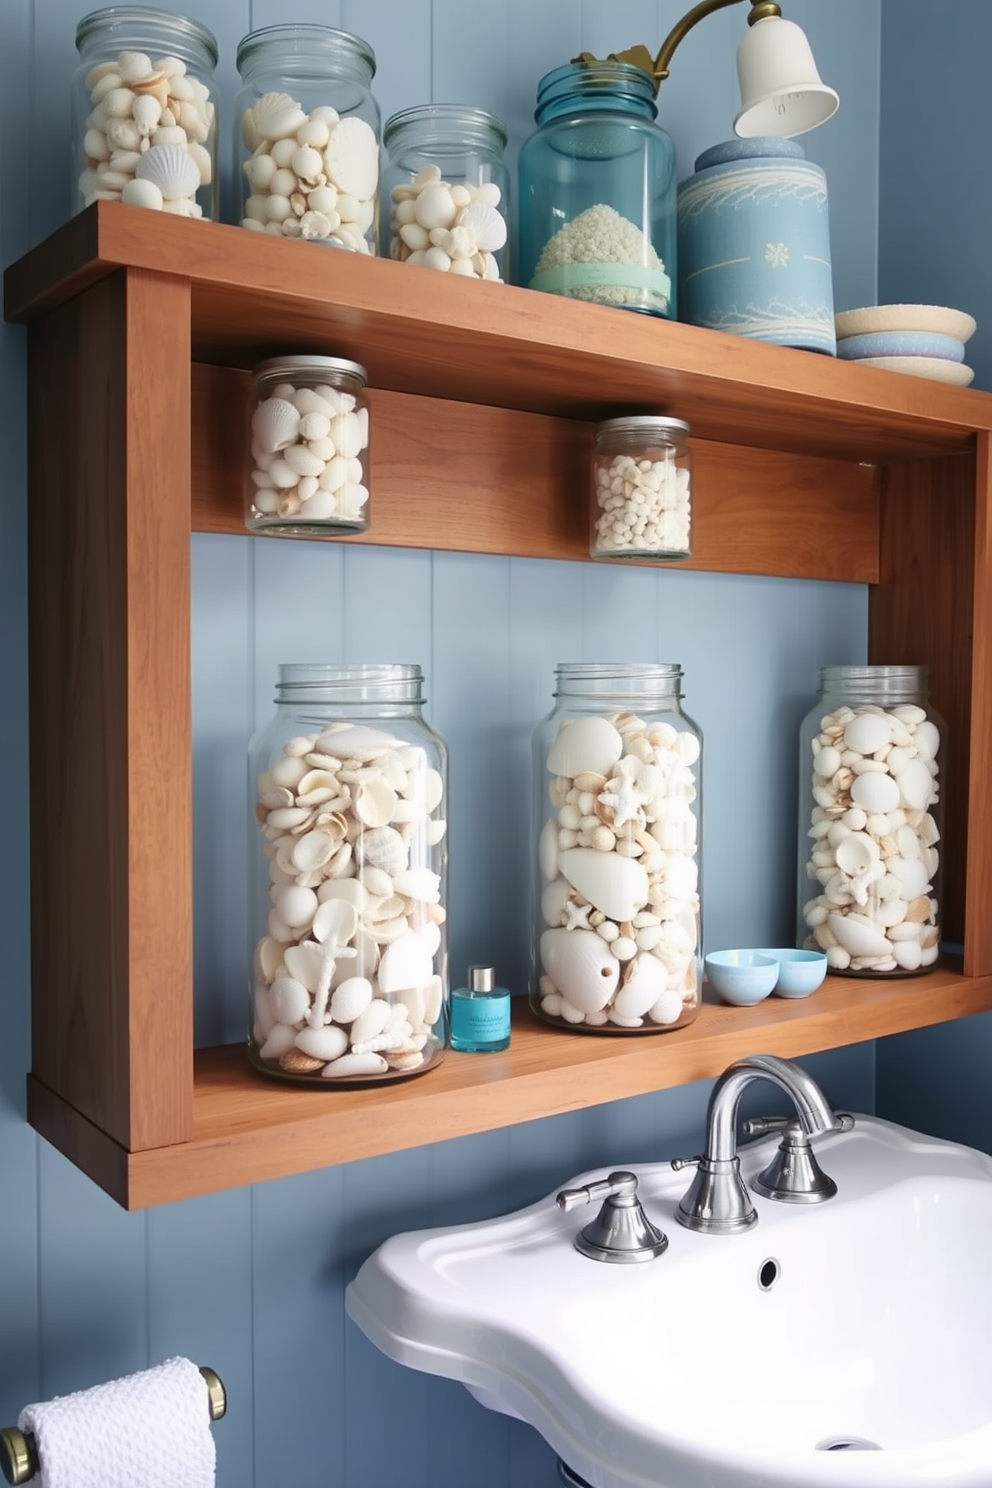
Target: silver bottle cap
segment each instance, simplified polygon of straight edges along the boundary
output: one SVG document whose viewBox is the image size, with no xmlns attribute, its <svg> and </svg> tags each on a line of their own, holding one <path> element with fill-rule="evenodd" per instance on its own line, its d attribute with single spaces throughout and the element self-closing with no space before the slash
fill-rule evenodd
<svg viewBox="0 0 992 1488">
<path fill-rule="evenodd" d="M 495 986 L 495 970 L 493 966 L 483 965 L 470 965 L 468 969 L 468 981 L 469 989 L 474 992 L 491 992 Z"/>
</svg>

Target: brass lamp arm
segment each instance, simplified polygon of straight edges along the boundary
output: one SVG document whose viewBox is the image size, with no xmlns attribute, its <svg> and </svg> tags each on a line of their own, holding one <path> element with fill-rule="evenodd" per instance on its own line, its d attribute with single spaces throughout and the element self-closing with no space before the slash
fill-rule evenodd
<svg viewBox="0 0 992 1488">
<path fill-rule="evenodd" d="M 739 0 L 700 0 L 675 25 L 664 40 L 652 68 L 656 94 L 663 80 L 668 78 L 671 59 L 678 46 L 688 32 L 699 22 L 712 13 L 731 4 L 739 3 Z M 772 0 L 759 0 L 751 6 L 747 25 L 753 25 L 759 20 L 772 16 L 781 16 L 780 6 Z"/>
</svg>

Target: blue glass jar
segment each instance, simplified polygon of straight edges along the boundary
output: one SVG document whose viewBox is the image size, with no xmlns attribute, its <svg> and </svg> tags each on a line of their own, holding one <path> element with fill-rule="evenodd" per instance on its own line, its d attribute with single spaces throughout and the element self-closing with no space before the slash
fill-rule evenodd
<svg viewBox="0 0 992 1488">
<path fill-rule="evenodd" d="M 593 60 L 567 64 L 545 75 L 539 83 L 535 116 L 539 128 L 524 144 L 518 161 L 519 213 L 518 283 L 570 297 L 675 319 L 676 174 L 674 145 L 657 123 L 653 81 L 643 69 L 624 62 Z"/>
</svg>

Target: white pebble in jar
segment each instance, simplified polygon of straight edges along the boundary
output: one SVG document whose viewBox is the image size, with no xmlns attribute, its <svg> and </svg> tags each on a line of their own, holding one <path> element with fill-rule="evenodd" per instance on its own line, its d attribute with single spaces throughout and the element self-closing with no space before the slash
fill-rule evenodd
<svg viewBox="0 0 992 1488">
<path fill-rule="evenodd" d="M 634 415 L 608 420 L 597 426 L 592 471 L 590 551 L 593 558 L 680 559 L 691 556 L 691 458 L 687 443 L 688 425 L 681 420 L 658 415 Z"/>
<path fill-rule="evenodd" d="M 503 194 L 495 182 L 453 185 L 443 179 L 440 165 L 430 164 L 422 168 L 410 182 L 393 186 L 390 196 L 390 224 L 389 255 L 392 259 L 462 276 L 502 282 L 499 257 L 507 241 L 507 223 L 500 209 Z"/>
</svg>

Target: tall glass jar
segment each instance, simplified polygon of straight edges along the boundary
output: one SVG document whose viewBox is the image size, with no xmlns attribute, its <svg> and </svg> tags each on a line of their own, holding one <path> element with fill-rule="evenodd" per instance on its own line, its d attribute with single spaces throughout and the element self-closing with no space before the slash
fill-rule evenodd
<svg viewBox="0 0 992 1488">
<path fill-rule="evenodd" d="M 86 15 L 76 26 L 76 44 L 81 59 L 73 78 L 73 213 L 96 200 L 114 200 L 189 217 L 217 218 L 217 140 L 214 71 L 218 55 L 216 39 L 208 28 L 188 17 L 148 7 L 115 6 Z"/>
<path fill-rule="evenodd" d="M 593 558 L 682 559 L 691 556 L 691 454 L 688 443 L 689 425 L 680 419 L 654 415 L 631 415 L 608 420 L 596 426 L 593 458 L 590 515 L 590 553 Z"/>
<path fill-rule="evenodd" d="M 822 668 L 820 699 L 801 725 L 798 878 L 798 945 L 824 949 L 831 972 L 862 977 L 911 975 L 932 968 L 939 956 L 942 806 L 939 781 L 945 750 L 945 724 L 928 704 L 928 672 L 922 666 L 830 666 Z"/>
<path fill-rule="evenodd" d="M 322 1087 L 395 1081 L 422 1072 L 439 1062 L 448 1044 L 449 1014 L 445 917 L 447 769 L 445 743 L 423 718 L 423 681 L 420 666 L 403 664 L 331 666 L 286 663 L 279 668 L 275 716 L 251 741 L 249 752 L 250 805 L 260 841 L 253 865 L 251 903 L 249 1056 L 256 1069 L 283 1079 Z"/>
<path fill-rule="evenodd" d="M 534 733 L 535 845 L 531 1005 L 540 1018 L 562 1028 L 611 1033 L 660 1032 L 685 1025 L 695 1017 L 700 1001 L 701 914 L 699 884 L 701 733 L 681 707 L 681 669 L 677 663 L 561 663 L 556 669 L 555 707 Z"/>
<path fill-rule="evenodd" d="M 362 37 L 321 25 L 287 24 L 258 29 L 240 40 L 236 63 L 243 82 L 235 100 L 236 158 L 241 162 L 244 184 L 242 227 L 375 254 L 378 232 L 380 112 L 370 86 L 377 66 L 372 48 Z"/>
<path fill-rule="evenodd" d="M 508 232 L 508 172 L 502 157 L 507 141 L 506 127 L 493 115 L 481 109 L 457 105 L 430 104 L 396 113 L 387 121 L 382 135 L 389 159 L 383 181 L 382 253 L 394 259 L 470 277 L 506 280 L 506 248 Z"/>
<path fill-rule="evenodd" d="M 518 164 L 519 284 L 589 301 L 675 319 L 676 191 L 675 151 L 669 136 L 657 125 L 653 81 L 640 67 L 616 61 L 572 62 L 545 75 L 539 82 L 535 117 L 539 128 L 522 147 Z"/>
</svg>

